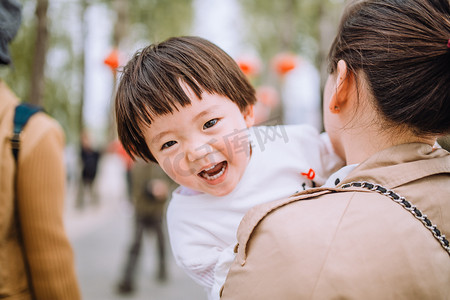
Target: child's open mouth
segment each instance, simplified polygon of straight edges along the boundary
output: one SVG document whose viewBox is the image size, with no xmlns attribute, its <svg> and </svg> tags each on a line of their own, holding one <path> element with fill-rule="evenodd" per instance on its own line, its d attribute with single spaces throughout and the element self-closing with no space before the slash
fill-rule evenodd
<svg viewBox="0 0 450 300">
<path fill-rule="evenodd" d="M 223 175 L 225 171 L 227 166 L 227 162 L 226 161 L 222 161 L 224 162 L 219 163 L 208 168 L 200 172 L 198 175 L 203 178 L 210 181 L 214 180 L 218 178 Z"/>
</svg>

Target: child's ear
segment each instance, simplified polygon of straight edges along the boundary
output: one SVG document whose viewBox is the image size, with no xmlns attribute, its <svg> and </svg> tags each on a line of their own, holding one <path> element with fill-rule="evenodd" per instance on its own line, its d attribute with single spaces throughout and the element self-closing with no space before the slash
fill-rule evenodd
<svg viewBox="0 0 450 300">
<path fill-rule="evenodd" d="M 248 128 L 254 125 L 255 120 L 254 109 L 254 105 L 248 105 L 242 113 L 246 124 Z"/>
</svg>

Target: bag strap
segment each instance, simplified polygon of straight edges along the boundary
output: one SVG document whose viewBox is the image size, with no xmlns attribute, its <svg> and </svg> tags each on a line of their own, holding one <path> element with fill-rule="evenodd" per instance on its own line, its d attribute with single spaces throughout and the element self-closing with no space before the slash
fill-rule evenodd
<svg viewBox="0 0 450 300">
<path fill-rule="evenodd" d="M 14 119 L 13 136 L 11 139 L 12 149 L 13 154 L 16 164 L 18 160 L 18 156 L 20 148 L 20 135 L 24 127 L 28 121 L 31 116 L 38 112 L 44 110 L 40 107 L 31 105 L 29 104 L 23 103 L 16 106 L 15 111 Z"/>
<path fill-rule="evenodd" d="M 383 195 L 388 197 L 395 202 L 401 205 L 405 209 L 411 213 L 414 217 L 421 221 L 426 228 L 430 230 L 433 235 L 439 242 L 446 252 L 450 255 L 450 243 L 437 227 L 437 226 L 432 223 L 425 214 L 424 214 L 414 205 L 403 197 L 399 195 L 395 192 L 379 185 L 367 182 L 353 182 L 342 185 L 342 188 L 356 187 L 363 188 L 373 191 L 375 191 Z"/>
</svg>

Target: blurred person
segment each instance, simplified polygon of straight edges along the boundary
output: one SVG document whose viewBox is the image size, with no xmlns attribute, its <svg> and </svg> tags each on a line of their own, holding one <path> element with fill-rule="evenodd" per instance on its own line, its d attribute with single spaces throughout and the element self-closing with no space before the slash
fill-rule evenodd
<svg viewBox="0 0 450 300">
<path fill-rule="evenodd" d="M 16 108 L 20 101 L 4 82 L 0 80 L 0 156 L 0 292 L 0 299 L 31 299 L 46 300 L 53 299 L 76 300 L 81 298 L 75 271 L 73 251 L 66 235 L 63 220 L 63 210 L 66 180 L 63 157 L 65 138 L 61 127 L 56 121 L 44 113 L 37 113 L 31 117 L 20 135 L 20 149 L 17 162 L 12 152 L 11 138 L 13 134 L 13 121 Z M 11 60 L 7 45 L 15 36 L 21 24 L 21 7 L 18 2 L 11 0 L 2 0 L 0 4 L 0 65 L 9 65 Z"/>
<path fill-rule="evenodd" d="M 130 245 L 122 280 L 118 283 L 117 292 L 121 294 L 127 294 L 135 291 L 135 282 L 136 268 L 141 253 L 142 243 L 144 233 L 155 233 L 157 238 L 156 249 L 158 259 L 157 264 L 158 272 L 157 279 L 163 283 L 167 278 L 167 271 L 164 222 L 164 218 L 166 205 L 170 192 L 174 187 L 174 183 L 157 164 L 149 164 L 142 160 L 137 160 L 131 168 L 131 190 L 132 200 L 134 207 L 134 230 L 133 239 Z"/>
<path fill-rule="evenodd" d="M 66 145 L 64 151 L 64 160 L 66 172 L 67 183 L 69 187 L 77 185 L 78 181 L 77 175 L 78 167 L 78 153 L 77 149 L 78 148 L 73 145 Z"/>
<path fill-rule="evenodd" d="M 134 162 L 132 158 L 127 153 L 122 145 L 118 139 L 115 140 L 109 144 L 108 148 L 108 152 L 114 153 L 118 155 L 121 159 L 124 165 L 125 171 L 125 178 L 127 191 L 128 201 L 132 202 L 132 181 L 131 170 L 133 166 Z"/>
<path fill-rule="evenodd" d="M 91 137 L 87 131 L 83 131 L 80 138 L 80 154 L 82 167 L 77 200 L 76 205 L 77 209 L 83 209 L 87 198 L 90 204 L 97 205 L 99 204 L 99 200 L 97 192 L 94 184 L 97 176 L 99 161 L 101 156 L 101 152 L 95 149 L 93 145 Z"/>
<path fill-rule="evenodd" d="M 328 176 L 342 165 L 342 160 L 332 151 L 327 135 L 320 135 L 316 129 L 308 125 L 285 126 L 254 126 L 254 105 L 256 101 L 255 91 L 235 61 L 219 47 L 203 38 L 189 36 L 172 38 L 157 44 L 152 44 L 137 52 L 124 68 L 116 95 L 116 115 L 119 137 L 126 151 L 131 155 L 155 162 L 180 186 L 174 191 L 168 207 L 167 218 L 170 243 L 177 264 L 206 291 L 210 299 L 218 299 L 220 287 L 224 281 L 230 265 L 234 258 L 237 226 L 246 211 L 256 204 L 268 202 L 304 189 L 323 184 Z"/>
</svg>

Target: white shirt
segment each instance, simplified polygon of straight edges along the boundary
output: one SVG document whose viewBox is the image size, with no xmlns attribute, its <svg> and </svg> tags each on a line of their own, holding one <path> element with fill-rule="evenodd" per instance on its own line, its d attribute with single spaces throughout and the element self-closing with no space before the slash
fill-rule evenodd
<svg viewBox="0 0 450 300">
<path fill-rule="evenodd" d="M 322 186 L 323 187 L 335 188 L 346 176 L 358 166 L 358 164 L 353 164 L 351 165 L 347 165 L 343 167 L 329 176 L 329 177 L 326 181 Z"/>
<path fill-rule="evenodd" d="M 170 242 L 177 264 L 185 270 L 189 276 L 206 289 L 210 299 L 219 299 L 219 291 L 225 280 L 230 265 L 234 258 L 233 249 L 237 242 L 236 233 L 241 219 L 250 208 L 259 204 L 287 197 L 300 190 L 324 184 L 328 176 L 343 165 L 342 161 L 332 150 L 327 134 L 320 135 L 313 127 L 306 125 L 291 125 L 287 126 L 266 126 L 254 127 L 249 130 L 249 137 L 252 147 L 252 155 L 240 182 L 230 194 L 220 197 L 198 192 L 186 193 L 186 188 L 180 187 L 174 191 L 167 212 L 167 219 Z M 314 179 L 308 179 L 306 174 L 313 175 L 312 169 L 315 173 Z"/>
</svg>

